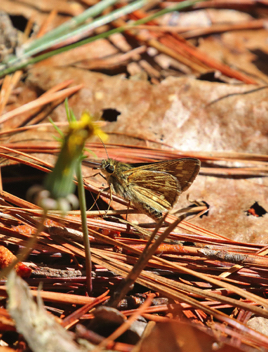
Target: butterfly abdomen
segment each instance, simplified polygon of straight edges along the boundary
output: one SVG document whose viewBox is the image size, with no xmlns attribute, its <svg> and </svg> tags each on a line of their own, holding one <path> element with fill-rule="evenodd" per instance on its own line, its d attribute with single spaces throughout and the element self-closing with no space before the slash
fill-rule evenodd
<svg viewBox="0 0 268 352">
<path fill-rule="evenodd" d="M 140 210 L 156 221 L 159 221 L 163 216 L 163 212 L 157 210 L 153 208 L 149 205 L 145 203 L 143 203 L 137 208 L 142 208 L 138 210 Z"/>
</svg>

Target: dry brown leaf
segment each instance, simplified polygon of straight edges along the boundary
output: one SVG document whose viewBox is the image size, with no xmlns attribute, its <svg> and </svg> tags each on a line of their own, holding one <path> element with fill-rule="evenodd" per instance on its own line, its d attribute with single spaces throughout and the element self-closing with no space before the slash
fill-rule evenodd
<svg viewBox="0 0 268 352">
<path fill-rule="evenodd" d="M 40 67 L 49 66 L 47 67 L 55 66 L 60 67 L 64 66 L 64 67 L 83 63 L 85 61 L 94 62 L 94 60 L 101 58 L 108 57 L 119 52 L 114 46 L 110 44 L 108 40 L 102 39 L 95 42 L 86 44 L 77 48 L 68 51 L 52 57 L 39 63 L 37 66 L 42 66 Z"/>
<path fill-rule="evenodd" d="M 36 8 L 40 11 L 45 12 L 49 12 L 56 9 L 59 12 L 73 16 L 79 15 L 79 14 L 83 12 L 84 8 L 82 5 L 75 1 L 55 0 L 40 0 L 37 2 L 34 0 L 21 0 L 19 1 L 27 6 Z"/>
<path fill-rule="evenodd" d="M 24 17 L 28 20 L 33 19 L 36 24 L 40 27 L 44 22 L 47 18 L 48 14 L 48 12 L 45 13 L 41 11 L 37 10 L 35 6 L 28 6 L 27 4 L 19 3 L 21 2 L 16 2 L 16 6 L 14 6 L 14 1 L 12 0 L 1 0 L 0 5 L 0 10 L 4 11 L 10 15 L 18 16 L 22 16 Z M 57 15 L 48 26 L 47 30 L 50 30 L 56 27 L 64 22 L 70 18 L 62 15 Z"/>
<path fill-rule="evenodd" d="M 212 9 L 203 9 L 181 13 L 177 16 L 173 13 L 167 14 L 159 19 L 159 23 L 162 25 L 168 25 L 184 27 L 207 27 L 215 23 L 237 23 L 243 21 L 247 21 L 253 18 L 250 15 L 239 11 L 234 10 L 222 9 L 221 10 L 210 8 Z"/>
<path fill-rule="evenodd" d="M 268 335 L 268 321 L 266 318 L 260 317 L 254 317 L 248 321 L 247 324 L 250 328 L 255 330 L 265 335 Z"/>
<path fill-rule="evenodd" d="M 209 335 L 204 331 L 199 330 L 196 326 L 192 326 L 189 324 L 177 323 L 157 323 L 148 336 L 144 338 L 139 348 L 135 348 L 135 352 L 145 352 L 149 351 L 160 352 L 175 352 L 179 351 L 184 352 L 198 352 L 205 351 L 207 352 L 216 350 L 220 352 L 234 352 L 243 351 L 243 349 L 239 349 L 223 343 L 217 342 L 216 338 Z"/>
<path fill-rule="evenodd" d="M 231 67 L 242 71 L 254 77 L 262 84 L 268 84 L 267 58 L 267 29 L 260 29 L 258 30 L 244 30 L 224 33 L 220 36 L 211 36 L 207 38 L 199 40 L 199 49 L 205 53 L 209 52 L 211 56 L 226 63 Z"/>
<path fill-rule="evenodd" d="M 62 69 L 39 67 L 29 71 L 28 82 L 43 90 L 47 90 L 59 82 L 72 78 L 78 83 L 84 83 L 86 87 L 68 101 L 78 117 L 85 109 L 98 116 L 105 109 L 114 109 L 121 113 L 118 117 L 116 122 L 112 122 L 106 127 L 106 131 L 117 133 L 126 133 L 138 138 L 162 142 L 182 151 L 229 151 L 259 153 L 266 154 L 268 150 L 267 145 L 267 115 L 268 106 L 266 102 L 268 94 L 268 89 L 254 91 L 255 87 L 247 85 L 234 85 L 206 82 L 190 78 L 176 78 L 170 77 L 155 86 L 146 81 L 127 80 L 121 75 L 111 77 L 98 73 L 89 72 L 73 68 Z M 64 107 L 60 106 L 52 115 L 54 121 L 65 120 Z"/>
<path fill-rule="evenodd" d="M 34 100 L 38 97 L 38 95 L 35 89 L 31 88 L 24 83 L 23 82 L 19 82 L 17 86 L 13 95 L 12 95 L 10 99 L 10 103 L 6 106 L 3 113 L 5 113 L 15 109 L 16 108 L 21 106 Z M 24 113 L 19 116 L 14 117 L 10 120 L 1 124 L 1 131 L 14 128 L 21 124 L 25 123 L 28 119 L 29 117 L 29 113 L 27 112 L 25 113 Z M 30 114 L 34 114 L 34 111 L 31 111 Z"/>
<path fill-rule="evenodd" d="M 268 186 L 262 183 L 262 178 L 244 179 L 223 178 L 208 176 L 199 176 L 193 184 L 189 191 L 191 199 L 198 200 L 205 200 L 209 205 L 209 215 L 194 219 L 192 222 L 198 225 L 234 240 L 249 243 L 261 243 L 266 244 L 268 235 L 267 224 L 268 214 L 261 216 L 254 216 L 247 213 L 251 206 L 256 202 L 268 212 Z M 180 198 L 179 207 L 188 205 L 186 199 L 186 195 L 183 194 Z"/>
<path fill-rule="evenodd" d="M 166 143 L 183 151 L 228 151 L 262 153 L 267 154 L 267 114 L 268 104 L 266 104 L 268 89 L 262 89 L 245 94 L 241 93 L 251 91 L 252 87 L 244 85 L 234 86 L 227 84 L 204 82 L 189 78 L 168 78 L 155 87 L 146 81 L 138 81 L 128 80 L 121 76 L 109 77 L 98 73 L 88 72 L 73 68 L 63 69 L 51 69 L 39 67 L 31 70 L 28 77 L 28 84 L 36 86 L 40 89 L 47 90 L 61 81 L 72 78 L 78 83 L 84 82 L 85 86 L 79 93 L 70 98 L 69 102 L 77 117 L 83 110 L 88 110 L 94 114 L 101 114 L 103 109 L 115 109 L 121 113 L 115 122 L 108 123 L 106 131 L 125 134 L 144 139 L 150 139 Z M 262 178 L 250 180 L 199 176 L 187 193 L 183 194 L 179 199 L 177 206 L 179 208 L 189 205 L 189 201 L 186 197 L 190 195 L 190 200 L 205 200 L 210 206 L 209 216 L 194 220 L 199 225 L 233 239 L 242 241 L 266 243 L 267 232 L 265 223 L 267 215 L 256 217 L 247 214 L 247 210 L 257 201 L 266 211 L 268 207 L 266 193 L 267 185 L 266 178 Z M 50 143 L 54 133 L 49 129 L 33 132 L 29 131 L 10 138 L 9 142 L 38 139 L 42 138 L 43 143 Z M 132 139 L 120 135 L 111 137 L 110 141 L 124 144 L 145 145 L 145 141 Z M 64 108 L 61 104 L 51 115 L 54 121 L 66 121 Z M 128 220 L 149 220 L 147 218 L 134 215 L 130 215 Z M 99 177 L 98 182 L 106 187 L 105 181 Z M 48 160 L 48 156 L 42 156 L 42 160 Z M 90 183 L 96 180 L 86 179 Z M 123 156 L 118 154 L 119 159 Z"/>
</svg>

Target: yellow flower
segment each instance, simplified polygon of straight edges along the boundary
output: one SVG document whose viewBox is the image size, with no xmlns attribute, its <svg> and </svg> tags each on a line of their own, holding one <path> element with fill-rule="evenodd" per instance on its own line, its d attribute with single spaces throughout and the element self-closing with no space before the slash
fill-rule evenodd
<svg viewBox="0 0 268 352">
<path fill-rule="evenodd" d="M 72 120 L 69 124 L 69 130 L 62 143 L 62 147 L 56 163 L 53 170 L 46 178 L 44 183 L 44 187 L 49 193 L 49 197 L 55 200 L 65 198 L 70 194 L 74 192 L 75 186 L 73 179 L 74 175 L 76 172 L 78 164 L 83 160 L 83 151 L 86 140 L 93 135 L 97 135 L 104 140 L 106 140 L 107 136 L 92 120 L 92 118 L 88 112 L 84 112 L 79 121 Z"/>
<path fill-rule="evenodd" d="M 97 123 L 93 121 L 93 117 L 87 112 L 86 111 L 82 113 L 80 121 L 74 121 L 70 122 L 70 128 L 76 129 L 77 128 L 83 128 L 85 129 L 86 127 L 92 131 L 92 135 L 93 134 L 99 137 L 103 142 L 107 141 L 108 137 L 108 135 L 104 132 L 102 130 L 98 125 Z"/>
</svg>

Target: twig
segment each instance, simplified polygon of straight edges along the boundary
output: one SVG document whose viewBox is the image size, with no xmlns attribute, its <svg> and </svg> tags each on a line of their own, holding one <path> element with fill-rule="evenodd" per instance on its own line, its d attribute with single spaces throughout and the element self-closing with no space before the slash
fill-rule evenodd
<svg viewBox="0 0 268 352">
<path fill-rule="evenodd" d="M 171 231 L 175 229 L 180 222 L 185 218 L 185 215 L 182 215 L 179 217 L 160 235 L 154 243 L 150 246 L 151 242 L 156 235 L 161 225 L 165 220 L 166 216 L 163 217 L 162 220 L 158 223 L 147 244 L 146 247 L 140 256 L 137 262 L 123 283 L 117 290 L 118 296 L 113 299 L 110 305 L 116 308 L 122 298 L 126 295 L 130 288 L 145 266 L 155 252 L 158 247 L 164 240 L 168 236 Z"/>
</svg>

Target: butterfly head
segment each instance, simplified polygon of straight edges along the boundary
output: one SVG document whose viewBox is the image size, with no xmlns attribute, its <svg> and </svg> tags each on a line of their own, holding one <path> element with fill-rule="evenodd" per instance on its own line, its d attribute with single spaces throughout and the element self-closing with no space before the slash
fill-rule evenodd
<svg viewBox="0 0 268 352">
<path fill-rule="evenodd" d="M 110 174 L 114 173 L 115 169 L 115 161 L 112 159 L 109 158 L 105 160 L 102 160 L 101 164 L 101 168 L 104 174 L 108 175 L 112 175 Z"/>
</svg>

